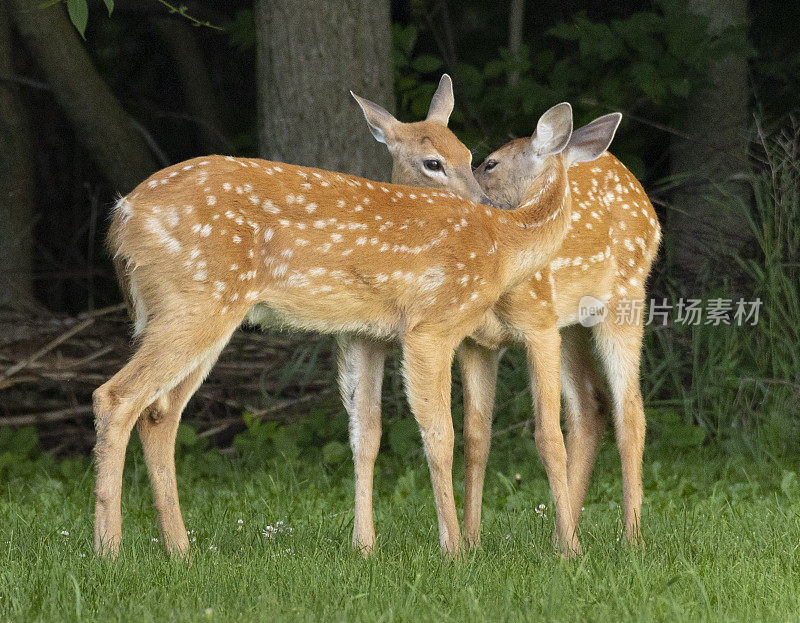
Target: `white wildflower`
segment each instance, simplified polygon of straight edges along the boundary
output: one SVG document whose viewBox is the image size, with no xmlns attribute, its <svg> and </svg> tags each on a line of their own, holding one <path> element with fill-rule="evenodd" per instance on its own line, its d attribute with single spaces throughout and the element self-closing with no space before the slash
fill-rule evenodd
<svg viewBox="0 0 800 623">
<path fill-rule="evenodd" d="M 264 537 L 270 538 L 277 534 L 282 533 L 290 533 L 294 530 L 291 526 L 286 526 L 284 521 L 280 520 L 274 525 L 267 525 L 261 532 Z"/>
</svg>

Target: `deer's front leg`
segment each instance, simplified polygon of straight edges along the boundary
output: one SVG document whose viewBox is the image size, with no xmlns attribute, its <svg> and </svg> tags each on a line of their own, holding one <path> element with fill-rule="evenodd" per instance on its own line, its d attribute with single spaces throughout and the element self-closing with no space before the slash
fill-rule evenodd
<svg viewBox="0 0 800 623">
<path fill-rule="evenodd" d="M 559 370 L 560 348 L 560 335 L 554 323 L 552 326 L 532 332 L 527 336 L 526 348 L 532 383 L 532 389 L 536 396 L 535 419 L 535 439 L 538 453 L 547 473 L 556 512 L 556 537 L 563 556 L 570 557 L 581 553 L 580 546 L 575 529 L 574 515 L 571 510 L 567 478 L 567 457 L 563 434 L 560 425 L 560 379 Z"/>
<path fill-rule="evenodd" d="M 352 545 L 366 553 L 371 551 L 376 541 L 373 519 L 373 487 L 374 465 L 379 449 L 381 433 L 381 390 L 384 364 L 388 348 L 387 344 L 355 336 L 339 336 L 339 386 L 343 402 L 349 418 L 350 441 L 353 454 L 355 485 L 355 509 Z"/>
<path fill-rule="evenodd" d="M 468 546 L 478 546 L 480 539 L 480 529 L 482 492 L 489 451 L 498 362 L 498 352 L 485 348 L 469 340 L 465 340 L 458 349 L 458 353 L 463 389 L 464 418 L 465 470 L 465 500 L 464 523 L 465 538 Z"/>
<path fill-rule="evenodd" d="M 438 334 L 426 334 L 407 332 L 403 342 L 403 369 L 409 403 L 419 425 L 430 472 L 436 506 L 441 548 L 449 553 L 456 554 L 460 551 L 460 534 L 453 493 L 452 474 L 454 436 L 450 405 L 451 383 L 451 367 L 455 346 Z"/>
</svg>

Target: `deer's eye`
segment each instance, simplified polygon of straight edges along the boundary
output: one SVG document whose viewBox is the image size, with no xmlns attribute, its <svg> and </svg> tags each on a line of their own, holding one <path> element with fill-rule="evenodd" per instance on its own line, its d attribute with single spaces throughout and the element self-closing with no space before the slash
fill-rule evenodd
<svg viewBox="0 0 800 623">
<path fill-rule="evenodd" d="M 441 161 L 437 159 L 427 159 L 423 161 L 425 168 L 431 171 L 440 171 L 443 169 Z"/>
<path fill-rule="evenodd" d="M 498 162 L 493 160 L 488 160 L 484 165 L 484 171 L 487 172 L 491 170 L 497 166 Z"/>
</svg>

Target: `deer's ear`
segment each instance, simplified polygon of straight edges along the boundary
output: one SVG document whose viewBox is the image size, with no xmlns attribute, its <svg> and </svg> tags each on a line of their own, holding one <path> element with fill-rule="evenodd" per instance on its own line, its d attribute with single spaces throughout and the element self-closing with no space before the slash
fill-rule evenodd
<svg viewBox="0 0 800 623">
<path fill-rule="evenodd" d="M 454 101 L 452 81 L 448 74 L 443 74 L 437 89 L 432 98 L 427 116 L 425 121 L 433 121 L 441 123 L 446 126 L 454 107 Z"/>
<path fill-rule="evenodd" d="M 393 138 L 395 128 L 400 122 L 384 108 L 366 99 L 360 97 L 351 91 L 349 91 L 361 108 L 371 132 L 377 141 L 386 144 Z"/>
<path fill-rule="evenodd" d="M 559 153 L 565 149 L 572 133 L 572 109 L 570 103 L 564 102 L 554 106 L 543 114 L 538 121 L 536 131 L 531 140 L 534 153 L 537 157 L 542 158 Z"/>
<path fill-rule="evenodd" d="M 568 162 L 588 162 L 594 160 L 607 150 L 613 139 L 622 117 L 621 113 L 616 112 L 602 116 L 574 131 L 571 136 L 566 150 Z"/>
</svg>

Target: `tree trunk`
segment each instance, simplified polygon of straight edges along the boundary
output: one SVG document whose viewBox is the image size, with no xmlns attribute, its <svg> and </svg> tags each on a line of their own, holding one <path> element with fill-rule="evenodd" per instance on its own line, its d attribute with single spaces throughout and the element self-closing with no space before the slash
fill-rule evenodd
<svg viewBox="0 0 800 623">
<path fill-rule="evenodd" d="M 671 213 L 671 234 L 675 240 L 673 262 L 683 273 L 685 284 L 704 282 L 712 269 L 719 275 L 721 257 L 742 251 L 750 238 L 748 227 L 741 215 L 714 201 L 720 195 L 715 183 L 732 192 L 748 192 L 740 185 L 730 181 L 730 176 L 747 169 L 748 88 L 746 59 L 737 55 L 711 63 L 707 75 L 707 87 L 689 97 L 682 128 L 690 139 L 677 138 L 673 140 L 671 160 L 673 174 L 687 180 L 674 195 L 675 210 Z M 732 23 L 743 22 L 747 19 L 747 0 L 691 0 L 691 10 L 711 17 L 710 31 L 718 31 Z M 735 274 L 735 263 L 726 261 L 730 274 Z"/>
<path fill-rule="evenodd" d="M 39 2 L 28 0 L 6 0 L 12 11 L 16 25 L 27 47 L 43 72 L 56 98 L 73 125 L 78 135 L 107 179 L 119 192 L 126 193 L 157 168 L 145 141 L 117 100 L 93 66 L 61 3 L 45 8 L 39 8 Z"/>
<path fill-rule="evenodd" d="M 390 159 L 386 149 L 374 140 L 348 90 L 373 100 L 393 110 L 393 70 L 391 61 L 390 4 L 389 0 L 339 0 L 328 2 L 305 0 L 256 0 L 254 8 L 257 36 L 257 65 L 260 151 L 265 158 L 357 174 L 374 179 L 389 179 Z"/>
<path fill-rule="evenodd" d="M 11 81 L 4 81 L 0 78 L 0 306 L 25 304 L 32 299 L 32 248 L 34 177 L 30 146 L 30 139 L 23 107 L 19 99 L 17 88 Z M 9 76 L 13 74 L 10 17 L 5 7 L 4 0 L 0 0 L 0 76 Z"/>
<path fill-rule="evenodd" d="M 509 36 L 508 40 L 509 50 L 513 58 L 519 61 L 519 54 L 522 41 L 522 33 L 524 25 L 524 0 L 511 0 L 509 12 Z M 509 74 L 508 82 L 510 86 L 517 86 L 519 79 L 519 72 L 515 70 Z"/>
<path fill-rule="evenodd" d="M 184 96 L 184 104 L 192 122 L 198 126 L 203 151 L 207 153 L 227 153 L 231 148 L 222 131 L 222 115 L 211 76 L 205 64 L 201 48 L 193 31 L 196 30 L 182 17 L 167 16 L 153 19 L 152 23 L 158 35 L 174 61 L 175 68 Z"/>
</svg>

